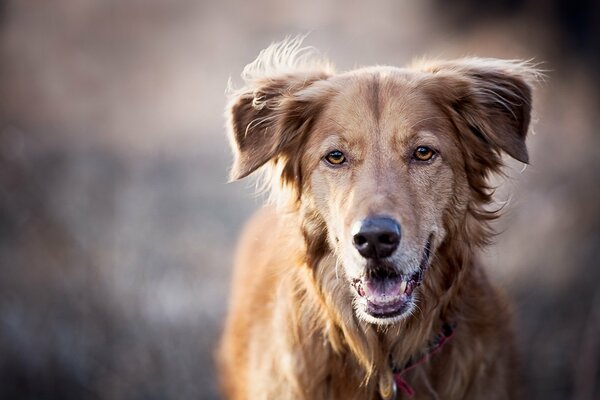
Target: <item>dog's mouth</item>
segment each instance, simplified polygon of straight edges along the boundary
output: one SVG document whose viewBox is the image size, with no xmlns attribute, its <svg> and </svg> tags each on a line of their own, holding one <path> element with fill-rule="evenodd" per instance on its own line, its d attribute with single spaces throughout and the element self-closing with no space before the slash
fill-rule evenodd
<svg viewBox="0 0 600 400">
<path fill-rule="evenodd" d="M 352 280 L 352 285 L 358 295 L 357 301 L 365 313 L 379 322 L 394 321 L 413 307 L 413 292 L 423 281 L 425 271 L 429 264 L 433 234 L 431 234 L 426 242 L 418 271 L 410 275 L 404 275 L 398 272 L 389 262 L 381 261 L 374 265 L 368 267 L 363 277 Z"/>
</svg>

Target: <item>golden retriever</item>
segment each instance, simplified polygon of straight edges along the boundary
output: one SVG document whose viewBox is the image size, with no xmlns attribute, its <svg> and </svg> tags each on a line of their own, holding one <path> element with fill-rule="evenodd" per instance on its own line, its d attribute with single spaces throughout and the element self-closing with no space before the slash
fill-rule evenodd
<svg viewBox="0 0 600 400">
<path fill-rule="evenodd" d="M 274 201 L 256 214 L 246 229 L 237 254 L 230 308 L 218 356 L 221 382 L 227 399 L 487 399 L 509 399 L 517 397 L 517 366 L 509 307 L 487 279 L 476 254 L 492 235 L 489 223 L 499 213 L 488 210 L 492 200 L 488 177 L 502 169 L 502 152 L 526 164 L 529 160 L 525 140 L 529 129 L 533 83 L 538 73 L 526 62 L 473 58 L 450 61 L 422 61 L 405 68 L 377 66 L 337 74 L 330 63 L 302 46 L 299 38 L 269 46 L 243 72 L 245 87 L 235 92 L 227 109 L 229 137 L 236 156 L 230 178 L 238 180 L 260 169 Z"/>
</svg>

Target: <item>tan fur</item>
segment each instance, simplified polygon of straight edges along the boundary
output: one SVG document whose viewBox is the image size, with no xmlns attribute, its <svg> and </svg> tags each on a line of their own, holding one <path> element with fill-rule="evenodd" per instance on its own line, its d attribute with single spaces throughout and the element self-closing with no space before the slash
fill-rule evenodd
<svg viewBox="0 0 600 400">
<path fill-rule="evenodd" d="M 417 399 L 508 399 L 516 397 L 516 364 L 508 305 L 488 281 L 476 258 L 477 249 L 488 242 L 491 234 L 488 223 L 498 215 L 484 208 L 492 201 L 486 178 L 501 168 L 501 151 L 527 163 L 525 142 L 531 111 L 531 83 L 537 75 L 527 63 L 485 59 L 423 62 L 407 68 L 375 67 L 336 74 L 328 62 L 310 57 L 298 39 L 271 46 L 245 70 L 246 86 L 233 94 L 228 111 L 230 138 L 236 156 L 231 179 L 239 179 L 261 168 L 276 205 L 267 206 L 256 215 L 245 230 L 237 255 L 231 302 L 219 354 L 220 375 L 225 395 L 231 399 L 380 399 L 392 390 L 392 363 L 399 366 L 421 354 L 445 321 L 456 323 L 456 337 L 429 361 L 406 374 L 405 379 L 415 388 Z M 428 235 L 432 235 L 432 258 L 421 286 L 416 289 L 416 304 L 411 313 L 392 323 L 377 323 L 361 312 L 348 279 L 362 273 L 365 264 L 351 244 L 350 227 L 353 221 L 374 214 L 390 215 L 402 223 L 402 240 L 391 260 L 401 271 L 414 271 Z M 440 152 L 430 163 L 411 162 L 412 151 L 423 144 Z M 322 159 L 329 151 L 342 148 L 349 161 L 343 168 L 331 168 Z"/>
</svg>

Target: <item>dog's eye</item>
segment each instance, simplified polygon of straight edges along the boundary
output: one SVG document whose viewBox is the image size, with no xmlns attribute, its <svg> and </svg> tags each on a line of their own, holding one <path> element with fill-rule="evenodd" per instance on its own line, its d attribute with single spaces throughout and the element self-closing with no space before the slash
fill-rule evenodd
<svg viewBox="0 0 600 400">
<path fill-rule="evenodd" d="M 434 156 L 436 154 L 434 150 L 426 146 L 420 146 L 415 149 L 415 150 L 413 154 L 413 159 L 420 161 L 427 161 L 431 160 Z"/>
<path fill-rule="evenodd" d="M 334 165 L 338 165 L 343 164 L 346 160 L 346 158 L 342 152 L 338 150 L 334 150 L 325 156 L 325 160 L 330 164 Z"/>
</svg>

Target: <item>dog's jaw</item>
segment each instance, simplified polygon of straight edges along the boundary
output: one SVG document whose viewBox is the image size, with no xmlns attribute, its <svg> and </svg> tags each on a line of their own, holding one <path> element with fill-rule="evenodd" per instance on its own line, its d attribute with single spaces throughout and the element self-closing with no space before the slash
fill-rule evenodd
<svg viewBox="0 0 600 400">
<path fill-rule="evenodd" d="M 409 315 L 414 307 L 413 291 L 417 283 L 409 278 L 399 276 L 394 278 L 388 278 L 375 280 L 367 279 L 362 280 L 358 279 L 353 281 L 353 286 L 356 292 L 354 303 L 355 309 L 359 317 L 368 322 L 381 325 L 385 325 L 395 323 Z"/>
<path fill-rule="evenodd" d="M 362 277 L 351 279 L 354 295 L 354 307 L 358 317 L 369 323 L 380 325 L 388 325 L 396 323 L 408 317 L 416 308 L 418 288 L 423 281 L 424 275 L 430 261 L 433 234 L 431 234 L 423 248 L 422 258 L 417 271 L 409 276 L 398 273 L 396 268 L 388 263 L 382 262 L 369 266 Z"/>
</svg>

